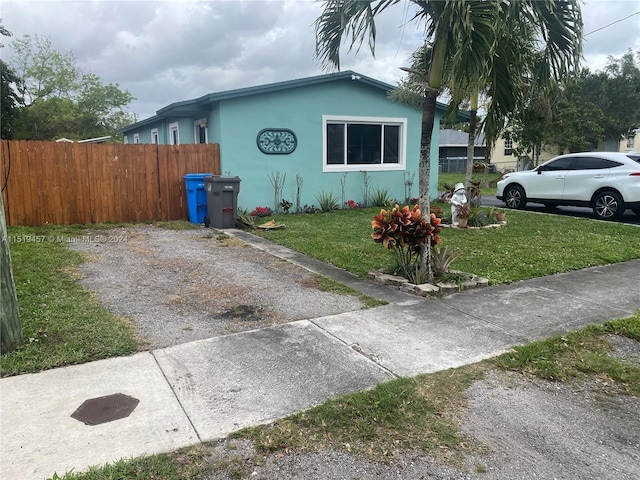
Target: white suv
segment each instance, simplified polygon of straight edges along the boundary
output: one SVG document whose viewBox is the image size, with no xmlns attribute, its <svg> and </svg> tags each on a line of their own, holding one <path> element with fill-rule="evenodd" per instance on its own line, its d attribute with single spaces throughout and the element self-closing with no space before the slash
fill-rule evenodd
<svg viewBox="0 0 640 480">
<path fill-rule="evenodd" d="M 640 154 L 611 152 L 589 152 L 562 155 L 550 160 L 531 170 L 506 174 L 497 184 L 497 198 L 505 202 L 508 208 L 523 208 L 527 202 L 541 203 L 549 207 L 560 205 L 591 207 L 599 219 L 615 219 L 620 217 L 628 207 L 636 214 L 640 216 Z"/>
</svg>

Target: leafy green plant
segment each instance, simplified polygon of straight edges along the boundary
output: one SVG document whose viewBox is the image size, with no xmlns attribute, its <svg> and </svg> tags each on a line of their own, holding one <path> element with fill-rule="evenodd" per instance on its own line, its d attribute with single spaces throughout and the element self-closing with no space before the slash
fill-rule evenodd
<svg viewBox="0 0 640 480">
<path fill-rule="evenodd" d="M 407 206 L 401 208 L 396 204 L 392 211 L 381 210 L 379 214 L 375 216 L 372 222 L 373 232 L 371 236 L 376 243 L 382 243 L 384 247 L 392 251 L 406 278 L 413 283 L 423 283 L 425 274 L 420 267 L 422 258 L 422 248 L 428 241 L 432 247 L 439 243 L 440 221 L 434 214 L 430 214 L 430 222 L 426 221 L 417 204 L 411 209 Z"/>
<path fill-rule="evenodd" d="M 255 216 L 250 215 L 249 211 L 243 210 L 238 210 L 237 215 L 236 223 L 240 225 L 245 228 L 252 229 L 256 228 L 255 221 Z"/>
<path fill-rule="evenodd" d="M 370 202 L 372 206 L 379 207 L 388 207 L 393 204 L 393 200 L 390 196 L 389 192 L 389 188 L 385 187 L 383 188 L 377 187 L 373 189 L 373 190 L 370 196 Z"/>
<path fill-rule="evenodd" d="M 436 278 L 442 277 L 446 273 L 447 273 L 452 263 L 461 257 L 461 253 L 458 251 L 445 246 L 437 245 L 431 249 L 431 257 L 433 273 Z"/>
<path fill-rule="evenodd" d="M 289 210 L 293 204 L 289 201 L 285 199 L 282 199 L 279 204 L 279 207 L 286 213 L 288 213 Z"/>
<path fill-rule="evenodd" d="M 458 205 L 455 210 L 458 217 L 458 218 L 465 219 L 469 219 L 471 216 L 471 209 L 466 205 Z"/>
<path fill-rule="evenodd" d="M 331 192 L 321 191 L 316 197 L 321 212 L 329 212 L 337 210 L 340 208 L 339 200 L 336 195 Z"/>
<path fill-rule="evenodd" d="M 468 226 L 478 227 L 482 227 L 491 224 L 492 220 L 480 209 L 472 209 L 468 221 Z"/>
</svg>

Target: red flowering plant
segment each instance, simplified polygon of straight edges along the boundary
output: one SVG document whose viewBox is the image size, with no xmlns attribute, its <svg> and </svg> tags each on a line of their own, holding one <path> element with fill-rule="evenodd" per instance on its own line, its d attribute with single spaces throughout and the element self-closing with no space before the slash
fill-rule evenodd
<svg viewBox="0 0 640 480">
<path fill-rule="evenodd" d="M 415 205 L 411 210 L 408 205 L 401 208 L 397 204 L 390 212 L 382 209 L 378 215 L 374 216 L 372 223 L 373 232 L 372 237 L 375 242 L 383 244 L 384 247 L 393 251 L 398 264 L 402 270 L 405 277 L 413 283 L 421 283 L 427 273 L 420 268 L 424 246 L 428 243 L 432 247 L 440 243 L 440 225 L 441 219 L 432 213 L 429 222 L 424 218 L 418 205 Z"/>
<path fill-rule="evenodd" d="M 272 215 L 273 213 L 272 209 L 268 207 L 264 207 L 258 206 L 250 213 L 250 216 L 255 217 L 264 217 Z"/>
<path fill-rule="evenodd" d="M 348 207 L 352 209 L 358 208 L 358 204 L 353 200 L 349 200 L 344 202 L 344 204 Z"/>
</svg>

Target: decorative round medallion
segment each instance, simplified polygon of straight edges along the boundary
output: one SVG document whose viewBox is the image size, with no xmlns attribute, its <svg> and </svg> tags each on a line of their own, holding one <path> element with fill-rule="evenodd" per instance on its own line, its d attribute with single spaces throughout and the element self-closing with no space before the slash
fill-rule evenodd
<svg viewBox="0 0 640 480">
<path fill-rule="evenodd" d="M 268 154 L 290 154 L 297 148 L 297 139 L 293 131 L 282 128 L 280 129 L 268 128 L 260 131 L 257 137 L 257 145 L 261 152 Z"/>
</svg>

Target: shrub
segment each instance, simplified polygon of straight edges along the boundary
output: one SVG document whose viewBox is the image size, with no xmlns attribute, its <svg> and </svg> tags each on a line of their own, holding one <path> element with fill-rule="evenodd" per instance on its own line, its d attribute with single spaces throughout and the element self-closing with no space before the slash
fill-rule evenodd
<svg viewBox="0 0 640 480">
<path fill-rule="evenodd" d="M 331 192 L 322 191 L 315 197 L 319 205 L 320 211 L 325 212 L 330 212 L 339 209 L 339 201 L 336 195 Z"/>
<path fill-rule="evenodd" d="M 271 208 L 258 206 L 250 213 L 250 216 L 257 217 L 264 217 L 269 216 L 273 214 L 273 210 Z"/>
<path fill-rule="evenodd" d="M 407 206 L 401 208 L 397 204 L 391 211 L 381 210 L 379 214 L 375 216 L 372 222 L 373 233 L 372 237 L 375 242 L 382 243 L 385 248 L 392 250 L 406 278 L 413 283 L 423 283 L 427 273 L 421 270 L 422 250 L 428 241 L 432 247 L 439 243 L 440 219 L 434 214 L 430 214 L 430 223 L 425 219 L 417 204 L 411 209 Z"/>
<path fill-rule="evenodd" d="M 446 273 L 447 273 L 452 263 L 460 257 L 461 253 L 457 251 L 447 249 L 449 247 L 437 245 L 431 251 L 431 258 L 433 271 L 435 277 L 440 278 Z"/>
<path fill-rule="evenodd" d="M 390 197 L 389 192 L 389 188 L 383 188 L 375 187 L 373 191 L 370 196 L 370 202 L 372 206 L 379 207 L 387 207 L 393 204 L 393 200 Z"/>
<path fill-rule="evenodd" d="M 286 213 L 288 213 L 289 210 L 293 204 L 289 201 L 285 199 L 282 199 L 279 204 L 279 207 Z"/>
</svg>

